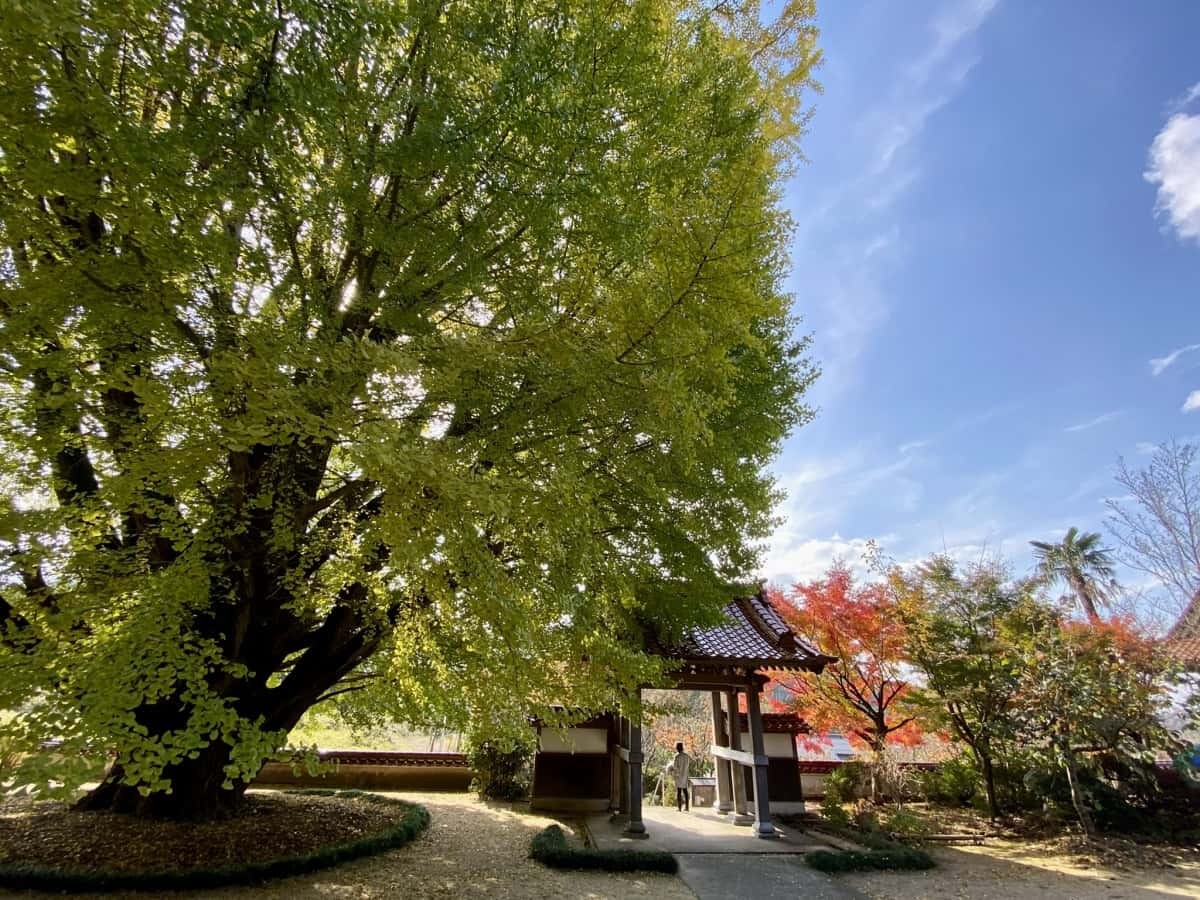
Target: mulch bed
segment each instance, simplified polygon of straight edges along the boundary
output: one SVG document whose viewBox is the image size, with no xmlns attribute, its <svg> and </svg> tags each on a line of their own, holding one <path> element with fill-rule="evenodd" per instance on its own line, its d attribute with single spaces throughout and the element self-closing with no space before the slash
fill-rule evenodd
<svg viewBox="0 0 1200 900">
<path fill-rule="evenodd" d="M 382 832 L 395 823 L 401 812 L 394 805 L 375 803 L 360 797 L 316 796 L 289 793 L 250 792 L 236 815 L 217 821 L 198 823 L 147 821 L 107 812 L 76 812 L 57 802 L 32 803 L 23 799 L 7 799 L 0 803 L 0 864 L 32 864 L 77 870 L 105 870 L 115 872 L 142 872 L 172 869 L 217 868 L 291 857 Z"/>
</svg>

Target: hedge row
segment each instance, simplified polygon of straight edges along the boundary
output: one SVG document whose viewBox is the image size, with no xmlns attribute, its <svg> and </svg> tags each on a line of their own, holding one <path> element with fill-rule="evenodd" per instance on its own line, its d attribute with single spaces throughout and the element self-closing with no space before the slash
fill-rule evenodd
<svg viewBox="0 0 1200 900">
<path fill-rule="evenodd" d="M 596 849 L 579 849 L 570 847 L 564 832 L 559 825 L 550 825 L 534 837 L 531 844 L 530 857 L 552 868 L 584 870 L 598 870 L 619 872 L 636 871 L 653 871 L 673 874 L 678 871 L 678 862 L 673 855 L 664 851 L 646 851 L 627 849 L 600 850 Z"/>
<path fill-rule="evenodd" d="M 811 867 L 823 872 L 834 873 L 852 871 L 883 870 L 920 870 L 932 868 L 937 864 L 928 854 L 914 848 L 903 847 L 893 851 L 870 850 L 866 851 L 831 851 L 819 850 L 805 854 L 805 860 Z"/>
<path fill-rule="evenodd" d="M 824 830 L 864 845 L 870 849 L 866 851 L 851 850 L 841 851 L 815 851 L 804 855 L 808 865 L 823 872 L 834 873 L 852 871 L 885 870 L 922 870 L 934 868 L 937 862 L 923 850 L 894 841 L 877 832 L 846 829 L 823 823 L 817 830 Z"/>
<path fill-rule="evenodd" d="M 336 795 L 346 797 L 360 797 L 371 802 L 394 805 L 405 810 L 393 826 L 381 832 L 351 841 L 320 848 L 304 854 L 267 861 L 256 861 L 241 865 L 141 872 L 126 872 L 107 870 L 81 870 L 19 863 L 0 865 L 0 887 L 17 890 L 37 890 L 63 892 L 134 890 L 163 891 L 219 887 L 303 874 L 406 845 L 428 828 L 430 817 L 425 807 L 360 791 L 337 791 L 326 788 L 291 792 L 309 795 Z"/>
</svg>

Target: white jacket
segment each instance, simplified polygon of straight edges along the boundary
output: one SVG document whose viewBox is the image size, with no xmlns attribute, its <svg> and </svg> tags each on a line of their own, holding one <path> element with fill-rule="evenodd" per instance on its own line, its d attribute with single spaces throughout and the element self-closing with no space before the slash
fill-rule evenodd
<svg viewBox="0 0 1200 900">
<path fill-rule="evenodd" d="M 690 764 L 690 756 L 684 752 L 676 754 L 669 768 L 676 787 L 680 789 L 688 787 L 688 780 Z"/>
</svg>

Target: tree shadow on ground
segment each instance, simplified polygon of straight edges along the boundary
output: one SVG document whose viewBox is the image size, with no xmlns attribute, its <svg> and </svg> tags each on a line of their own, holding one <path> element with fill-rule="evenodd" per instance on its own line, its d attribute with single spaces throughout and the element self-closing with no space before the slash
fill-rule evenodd
<svg viewBox="0 0 1200 900">
<path fill-rule="evenodd" d="M 483 803 L 466 794 L 404 793 L 386 794 L 424 805 L 431 813 L 432 822 L 426 833 L 407 847 L 302 876 L 264 883 L 210 891 L 172 893 L 171 900 L 382 900 L 386 898 L 481 898 L 513 900 L 535 897 L 556 900 L 638 898 L 661 900 L 692 900 L 693 895 L 676 876 L 635 873 L 567 872 L 549 869 L 527 858 L 532 836 L 556 820 L 522 810 L 520 804 Z M 96 900 L 153 900 L 149 894 L 125 893 L 96 895 Z M 0 891 L 0 896 L 36 900 L 58 895 L 29 893 L 11 894 Z"/>
<path fill-rule="evenodd" d="M 844 876 L 846 884 L 874 897 L 903 896 L 912 900 L 958 900 L 965 897 L 974 900 L 1113 900 L 1161 900 L 1165 897 L 1200 897 L 1200 863 L 1192 862 L 1179 866 L 1132 870 L 1123 870 L 1080 865 L 1069 856 L 1056 855 L 1040 847 L 1027 848 L 1013 841 L 990 841 L 981 847 L 937 848 L 932 851 L 939 868 L 924 872 L 867 873 Z"/>
</svg>

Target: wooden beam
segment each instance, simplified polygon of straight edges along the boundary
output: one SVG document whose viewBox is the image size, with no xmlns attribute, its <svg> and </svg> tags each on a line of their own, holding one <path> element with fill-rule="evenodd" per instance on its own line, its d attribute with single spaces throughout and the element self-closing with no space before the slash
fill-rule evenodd
<svg viewBox="0 0 1200 900">
<path fill-rule="evenodd" d="M 719 691 L 744 690 L 762 683 L 764 677 L 752 672 L 746 673 L 728 673 L 708 671 L 674 672 L 671 676 L 677 689 Z"/>
<path fill-rule="evenodd" d="M 714 757 L 727 760 L 744 766 L 751 767 L 769 764 L 769 758 L 765 755 L 757 756 L 751 752 L 736 750 L 711 744 L 710 751 Z"/>
</svg>

